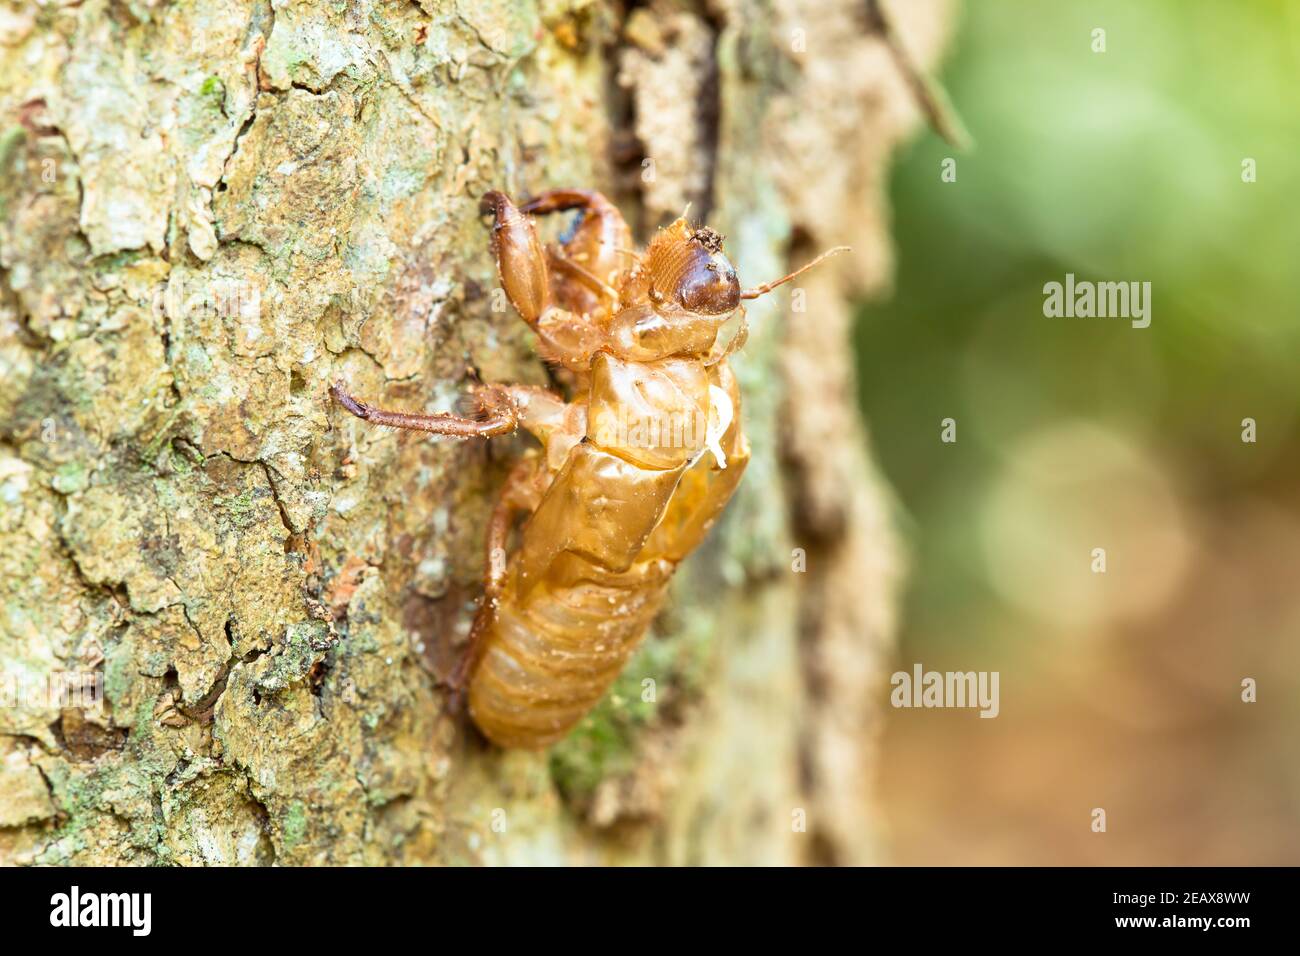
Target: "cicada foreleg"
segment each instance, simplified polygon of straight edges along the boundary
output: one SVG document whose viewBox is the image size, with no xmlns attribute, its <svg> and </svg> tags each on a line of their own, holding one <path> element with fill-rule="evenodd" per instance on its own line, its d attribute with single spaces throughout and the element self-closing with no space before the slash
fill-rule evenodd
<svg viewBox="0 0 1300 956">
<path fill-rule="evenodd" d="M 605 281 L 606 257 L 617 255 L 611 247 L 607 250 L 603 234 L 621 235 L 627 230 L 620 217 L 617 224 L 607 223 L 605 217 L 618 215 L 611 205 L 592 220 L 602 227 L 592 236 L 577 236 L 566 245 L 564 253 L 548 252 L 539 238 L 529 212 L 549 212 L 572 207 L 538 202 L 546 197 L 576 198 L 567 193 L 549 193 L 520 209 L 503 193 L 494 191 L 483 195 L 483 208 L 493 214 L 492 249 L 503 291 L 522 319 L 539 335 L 542 357 L 578 372 L 588 368 L 592 356 L 607 344 L 600 325 L 588 318 L 593 311 L 610 308 L 618 295 Z"/>
<path fill-rule="evenodd" d="M 564 272 L 589 294 L 584 294 L 570 284 L 568 296 L 558 295 L 562 307 L 578 313 L 602 305 L 609 307 L 617 302 L 618 294 L 614 287 L 628 260 L 633 242 L 630 229 L 619 210 L 602 193 L 587 190 L 557 189 L 543 192 L 521 204 L 520 210 L 526 214 L 541 215 L 576 210 L 582 215 L 559 250 L 551 250 L 550 265 L 555 269 Z M 566 291 L 562 282 L 559 292 Z"/>
</svg>

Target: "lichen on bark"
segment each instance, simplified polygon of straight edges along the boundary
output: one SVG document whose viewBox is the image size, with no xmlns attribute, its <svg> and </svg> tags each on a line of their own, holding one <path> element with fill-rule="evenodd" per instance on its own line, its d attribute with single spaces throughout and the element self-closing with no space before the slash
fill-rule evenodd
<svg viewBox="0 0 1300 956">
<path fill-rule="evenodd" d="M 858 688 L 810 684 L 831 655 L 868 680 L 887 632 L 891 557 L 864 453 L 856 450 L 845 317 L 850 274 L 875 287 L 886 277 L 880 174 L 894 140 L 915 120 L 905 89 L 849 4 L 652 3 L 633 12 L 582 0 L 310 3 L 293 0 L 90 0 L 0 6 L 0 664 L 25 689 L 59 673 L 85 675 L 104 689 L 102 706 L 84 710 L 27 692 L 0 707 L 0 861 L 25 863 L 178 864 L 867 860 L 875 850 L 863 780 L 870 765 L 870 708 L 844 697 Z M 522 194 L 552 185 L 597 186 L 620 200 L 643 237 L 683 198 L 703 206 L 747 278 L 779 274 L 792 248 L 853 240 L 859 260 L 809 289 L 819 345 L 834 354 L 832 411 L 847 431 L 809 440 L 807 346 L 783 331 L 777 302 L 755 305 L 753 342 L 740 364 L 756 461 L 728 520 L 682 576 L 674 604 L 618 689 L 554 754 L 494 753 L 445 711 L 437 682 L 461 647 L 478 591 L 483 527 L 493 491 L 526 440 L 458 444 L 371 429 L 331 409 L 325 390 L 334 379 L 387 406 L 450 410 L 470 379 L 548 382 L 524 326 L 492 305 L 495 277 L 476 197 L 491 187 Z M 899 9 L 900 27 L 925 58 L 939 49 L 945 5 L 929 1 Z M 792 576 L 787 556 L 804 534 L 841 571 Z M 855 596 L 865 620 L 836 607 L 852 567 L 873 569 Z M 787 40 L 796 27 L 822 48 L 800 55 Z M 794 809 L 808 809 L 810 834 L 791 829 Z"/>
</svg>

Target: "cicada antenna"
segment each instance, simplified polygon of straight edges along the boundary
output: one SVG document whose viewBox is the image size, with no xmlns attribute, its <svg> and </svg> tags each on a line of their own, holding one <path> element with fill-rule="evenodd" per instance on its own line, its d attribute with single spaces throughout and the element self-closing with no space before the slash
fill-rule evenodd
<svg viewBox="0 0 1300 956">
<path fill-rule="evenodd" d="M 752 289 L 746 289 L 741 292 L 740 299 L 755 299 L 771 291 L 814 267 L 826 259 L 842 252 L 852 251 L 850 246 L 837 246 L 823 253 L 802 267 L 786 275 L 779 279 L 762 285 Z"/>
</svg>

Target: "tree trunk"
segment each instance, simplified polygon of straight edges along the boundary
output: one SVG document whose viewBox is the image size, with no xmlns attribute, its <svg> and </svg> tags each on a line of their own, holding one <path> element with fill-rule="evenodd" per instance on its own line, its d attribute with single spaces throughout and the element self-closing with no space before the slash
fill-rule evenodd
<svg viewBox="0 0 1300 956">
<path fill-rule="evenodd" d="M 883 192 L 888 155 L 918 117 L 904 78 L 857 3 L 655 2 L 626 11 L 580 0 L 449 2 L 242 0 L 53 0 L 0 6 L 0 594 L 0 691 L 0 861 L 27 863 L 865 863 L 877 858 L 870 781 L 898 563 L 854 403 L 849 297 L 881 288 L 890 272 Z M 437 680 L 460 652 L 480 587 L 484 525 L 494 491 L 528 439 L 458 442 L 372 428 L 331 407 L 325 390 L 336 378 L 385 406 L 450 410 L 471 379 L 547 383 L 526 327 L 492 295 L 496 280 L 476 197 L 493 187 L 521 196 L 555 184 L 602 188 L 621 206 L 642 239 L 685 206 L 728 236 L 727 251 L 749 285 L 774 277 L 827 245 L 850 241 L 855 250 L 749 309 L 754 334 L 737 362 L 755 459 L 725 520 L 679 574 L 672 605 L 605 703 L 550 753 L 499 752 L 446 712 Z M 900 38 L 925 63 L 943 44 L 946 2 L 895 3 Z"/>
</svg>

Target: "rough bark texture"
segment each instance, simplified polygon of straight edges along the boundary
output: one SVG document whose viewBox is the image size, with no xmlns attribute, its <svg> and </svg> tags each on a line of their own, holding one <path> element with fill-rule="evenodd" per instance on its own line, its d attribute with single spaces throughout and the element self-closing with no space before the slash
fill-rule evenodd
<svg viewBox="0 0 1300 956">
<path fill-rule="evenodd" d="M 890 261 L 882 193 L 888 155 L 917 116 L 901 76 L 853 2 L 652 2 L 629 11 L 594 3 L 229 0 L 0 3 L 0 659 L 11 690 L 0 715 L 0 861 L 26 863 L 198 863 L 871 862 L 875 852 L 870 780 L 882 653 L 887 651 L 897 561 L 854 407 L 849 297 L 883 285 Z M 459 652 L 478 592 L 483 528 L 493 491 L 526 438 L 486 443 L 433 440 L 363 426 L 327 404 L 326 386 L 337 378 L 391 407 L 451 409 L 472 365 L 485 380 L 548 381 L 524 325 L 501 309 L 476 197 L 493 186 L 523 195 L 550 185 L 597 186 L 618 200 L 642 236 L 685 206 L 728 235 L 728 253 L 751 284 L 824 246 L 848 240 L 856 250 L 801 283 L 806 311 L 791 313 L 788 293 L 753 304 L 754 335 L 739 362 L 755 461 L 725 522 L 680 574 L 674 604 L 612 694 L 573 736 L 548 754 L 495 752 L 445 713 L 436 680 Z M 901 37 L 924 62 L 942 46 L 946 3 L 894 4 Z M 85 711 L 26 691 L 56 672 L 103 681 L 103 706 Z M 807 571 L 792 571 L 794 548 L 805 550 Z"/>
</svg>

